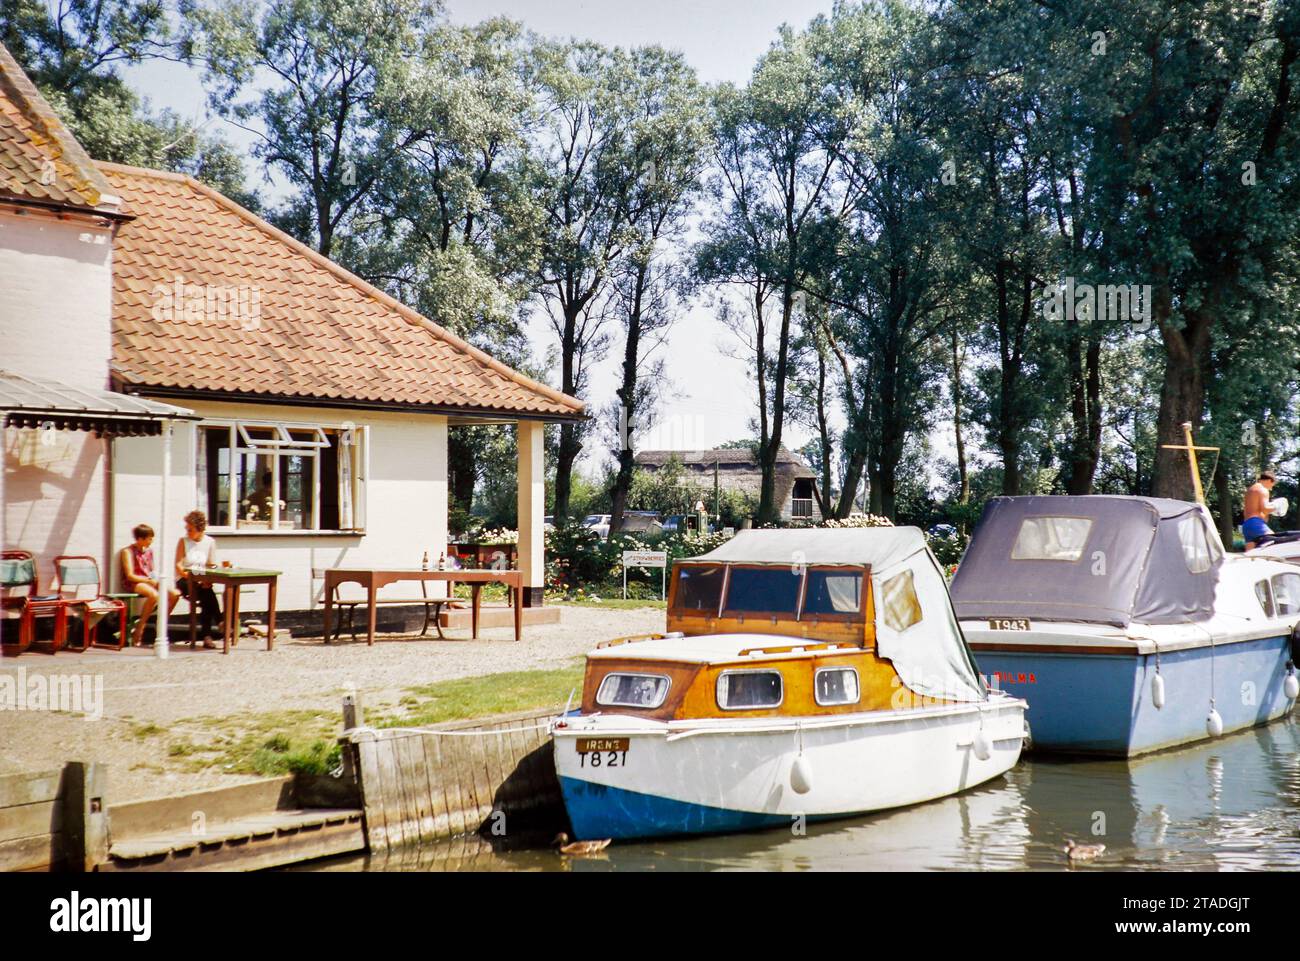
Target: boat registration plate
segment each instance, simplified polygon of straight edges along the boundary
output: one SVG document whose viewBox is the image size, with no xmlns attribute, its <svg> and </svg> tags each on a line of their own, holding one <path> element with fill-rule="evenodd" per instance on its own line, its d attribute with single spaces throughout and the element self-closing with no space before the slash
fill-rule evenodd
<svg viewBox="0 0 1300 961">
<path fill-rule="evenodd" d="M 1031 627 L 1029 619 L 1023 618 L 998 618 L 988 620 L 989 629 L 1003 631 L 1030 631 Z"/>
<path fill-rule="evenodd" d="M 626 767 L 630 738 L 580 738 L 575 740 L 581 767 Z"/>
</svg>

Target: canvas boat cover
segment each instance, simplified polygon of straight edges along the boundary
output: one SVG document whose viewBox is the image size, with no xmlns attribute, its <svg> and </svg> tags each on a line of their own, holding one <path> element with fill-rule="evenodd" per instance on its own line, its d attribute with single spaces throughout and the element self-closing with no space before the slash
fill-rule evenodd
<svg viewBox="0 0 1300 961">
<path fill-rule="evenodd" d="M 916 694 L 959 701 L 985 700 L 988 693 L 957 623 L 943 574 L 921 531 L 915 527 L 881 528 L 753 530 L 743 531 L 714 551 L 691 560 L 695 562 L 779 565 L 799 567 L 823 565 L 869 565 L 875 608 L 877 654 L 891 661 L 906 686 Z"/>
<path fill-rule="evenodd" d="M 1125 627 L 1132 623 L 1165 624 L 1204 620 L 1212 616 L 1216 583 L 1225 554 L 1206 509 L 1193 503 L 1148 497 L 1092 495 L 1001 497 L 989 501 L 950 588 L 955 608 L 962 619 L 1028 618 L 1032 620 L 1101 623 Z"/>
</svg>

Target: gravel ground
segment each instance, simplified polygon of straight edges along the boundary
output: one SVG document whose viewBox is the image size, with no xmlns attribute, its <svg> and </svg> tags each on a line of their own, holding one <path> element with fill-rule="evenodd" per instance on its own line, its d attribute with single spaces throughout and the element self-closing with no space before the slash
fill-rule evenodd
<svg viewBox="0 0 1300 961">
<path fill-rule="evenodd" d="M 168 770 L 166 737 L 134 738 L 135 726 L 147 723 L 183 733 L 186 718 L 235 716 L 288 709 L 339 711 L 342 693 L 355 688 L 366 705 L 394 704 L 407 688 L 442 680 L 511 671 L 564 667 L 605 639 L 664 629 L 664 611 L 652 608 L 620 610 L 564 606 L 560 624 L 526 627 L 523 642 L 515 643 L 512 628 L 483 630 L 478 641 L 469 640 L 466 632 L 448 632 L 448 641 L 385 636 L 372 647 L 346 639 L 326 647 L 317 639 L 282 641 L 269 653 L 261 640 L 247 637 L 229 654 L 174 645 L 168 660 L 156 658 L 150 648 L 50 656 L 35 652 L 0 662 L 0 699 L 8 695 L 10 686 L 45 684 L 50 674 L 86 677 L 89 691 L 102 682 L 102 716 L 94 718 L 44 710 L 0 710 L 0 774 L 55 768 L 68 759 L 109 763 L 110 796 L 113 802 L 160 796 L 227 783 L 242 776 L 209 771 L 197 773 Z"/>
</svg>

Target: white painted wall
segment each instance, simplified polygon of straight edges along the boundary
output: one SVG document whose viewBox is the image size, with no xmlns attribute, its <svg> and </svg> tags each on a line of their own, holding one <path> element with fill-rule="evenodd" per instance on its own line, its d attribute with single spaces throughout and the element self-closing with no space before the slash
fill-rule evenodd
<svg viewBox="0 0 1300 961">
<path fill-rule="evenodd" d="M 76 386 L 106 388 L 111 352 L 111 230 L 77 218 L 62 220 L 47 214 L 0 211 L 0 368 L 35 377 L 46 377 Z M 43 590 L 52 574 L 52 558 L 59 554 L 90 554 L 106 569 L 105 507 L 106 487 L 106 444 L 89 433 L 56 431 L 41 445 L 34 431 L 3 429 L 4 465 L 3 546 L 35 552 Z"/>
<path fill-rule="evenodd" d="M 348 420 L 358 427 L 369 426 L 370 452 L 365 534 L 215 533 L 219 558 L 240 566 L 280 570 L 278 611 L 311 609 L 320 606 L 321 582 L 311 579 L 311 569 L 347 565 L 419 568 L 423 553 L 428 550 L 432 565 L 447 546 L 447 421 L 442 416 L 286 406 L 218 403 L 185 399 L 176 402 L 207 418 L 243 418 L 339 427 Z M 161 438 L 131 438 L 115 440 L 111 528 L 113 545 L 118 548 L 131 542 L 130 529 L 140 522 L 159 528 L 162 445 Z M 182 517 L 197 505 L 193 427 L 179 424 L 173 440 L 173 468 L 168 505 L 168 545 L 154 545 L 169 561 L 183 532 Z M 265 611 L 265 589 L 256 586 L 241 597 L 241 611 Z M 384 593 L 410 597 L 419 590 L 418 584 L 396 584 Z"/>
</svg>

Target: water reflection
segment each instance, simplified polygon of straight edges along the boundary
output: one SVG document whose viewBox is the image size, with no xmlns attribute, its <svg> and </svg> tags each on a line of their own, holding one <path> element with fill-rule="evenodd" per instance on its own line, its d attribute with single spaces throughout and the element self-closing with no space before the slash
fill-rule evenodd
<svg viewBox="0 0 1300 961">
<path fill-rule="evenodd" d="M 1295 869 L 1300 866 L 1300 732 L 1292 718 L 1213 742 L 1132 761 L 1027 759 L 1001 780 L 952 798 L 854 820 L 808 825 L 802 834 L 788 828 L 743 835 L 614 845 L 597 858 L 566 859 L 539 847 L 497 848 L 475 837 L 379 857 L 342 859 L 313 867 L 320 870 L 462 871 L 503 870 L 551 871 L 754 870 L 954 870 L 1069 869 L 1061 849 L 1068 838 L 1107 844 L 1103 859 L 1073 870 L 1124 869 L 1202 870 Z"/>
</svg>

